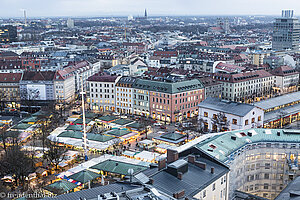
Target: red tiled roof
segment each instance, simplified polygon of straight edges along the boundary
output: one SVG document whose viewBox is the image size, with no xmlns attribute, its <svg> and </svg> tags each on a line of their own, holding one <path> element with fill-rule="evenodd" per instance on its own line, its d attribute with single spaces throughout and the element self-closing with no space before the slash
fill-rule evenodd
<svg viewBox="0 0 300 200">
<path fill-rule="evenodd" d="M 0 73 L 0 82 L 19 82 L 22 77 L 22 73 Z"/>
<path fill-rule="evenodd" d="M 289 66 L 284 65 L 286 66 L 281 66 L 276 68 L 271 71 L 271 72 L 273 75 L 282 76 L 286 76 L 295 74 L 299 74 L 299 72 L 298 72 L 293 68 Z"/>
<path fill-rule="evenodd" d="M 88 78 L 88 81 L 105 82 L 115 82 L 115 80 L 116 80 L 118 76 L 102 75 L 101 75 L 96 74 Z"/>
<path fill-rule="evenodd" d="M 216 73 L 214 77 L 217 81 L 218 80 L 225 82 L 229 82 L 233 83 L 242 82 L 250 80 L 252 80 L 260 78 L 268 77 L 272 76 L 272 74 L 264 70 L 259 70 L 255 71 L 247 72 L 235 74 L 230 74 Z"/>
<path fill-rule="evenodd" d="M 43 81 L 47 81 L 54 80 L 55 76 L 55 73 L 57 72 L 49 71 L 36 71 L 38 72 L 30 71 L 26 71 L 25 73 L 24 71 L 23 79 L 21 80 L 26 80 Z"/>
</svg>

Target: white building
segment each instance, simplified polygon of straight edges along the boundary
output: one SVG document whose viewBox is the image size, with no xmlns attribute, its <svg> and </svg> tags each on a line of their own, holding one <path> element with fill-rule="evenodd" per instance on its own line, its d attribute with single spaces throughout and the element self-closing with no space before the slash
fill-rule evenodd
<svg viewBox="0 0 300 200">
<path fill-rule="evenodd" d="M 211 130 L 215 132 L 218 131 L 234 130 L 241 129 L 245 129 L 262 127 L 264 118 L 264 110 L 252 105 L 241 103 L 232 102 L 227 100 L 223 100 L 216 98 L 212 98 L 210 97 L 203 101 L 199 105 L 199 119 L 203 123 L 205 131 Z"/>
<path fill-rule="evenodd" d="M 133 87 L 132 87 L 136 80 L 136 78 L 132 77 L 121 77 L 117 83 L 116 86 L 116 108 L 117 112 L 122 113 L 129 114 L 133 114 L 133 89 L 134 91 Z"/>
<path fill-rule="evenodd" d="M 75 76 L 73 75 L 73 71 L 68 69 L 65 69 L 56 71 L 54 85 L 55 96 L 56 100 L 62 100 L 68 102 L 72 101 L 75 97 Z"/>
<path fill-rule="evenodd" d="M 74 20 L 70 18 L 67 20 L 67 27 L 70 28 L 74 28 L 75 27 L 74 24 Z"/>
<path fill-rule="evenodd" d="M 271 71 L 271 72 L 275 77 L 275 82 L 274 80 L 275 85 L 275 89 L 282 94 L 291 92 L 295 92 L 298 91 L 299 76 L 299 72 L 298 72 L 293 68 L 289 66 L 280 66 Z"/>
<path fill-rule="evenodd" d="M 264 98 L 269 98 L 273 91 L 274 81 L 274 76 L 268 72 L 264 70 L 259 70 L 255 71 L 247 72 L 235 74 L 230 74 L 218 73 L 213 76 L 218 81 L 223 83 L 222 92 L 222 98 L 228 100 L 240 102 L 250 102 L 254 100 L 258 100 Z"/>
<path fill-rule="evenodd" d="M 97 111 L 105 112 L 106 111 L 115 111 L 116 105 L 116 99 L 115 94 L 116 84 L 121 77 L 121 76 L 100 75 L 96 74 L 88 78 L 87 83 L 88 81 L 89 89 L 89 97 L 90 109 Z"/>
</svg>

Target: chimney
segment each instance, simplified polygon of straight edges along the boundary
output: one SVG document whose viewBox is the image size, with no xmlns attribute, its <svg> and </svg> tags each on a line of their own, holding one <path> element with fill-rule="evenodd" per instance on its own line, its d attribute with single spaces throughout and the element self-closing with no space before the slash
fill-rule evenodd
<svg viewBox="0 0 300 200">
<path fill-rule="evenodd" d="M 154 179 L 149 179 L 151 185 L 153 185 L 154 181 Z"/>
<path fill-rule="evenodd" d="M 193 155 L 189 155 L 188 158 L 188 162 L 194 164 L 195 162 L 195 156 Z"/>
<path fill-rule="evenodd" d="M 183 173 L 182 172 L 178 172 L 177 177 L 178 179 L 182 180 L 183 176 Z"/>
<path fill-rule="evenodd" d="M 178 160 L 178 152 L 176 150 L 168 149 L 167 150 L 167 163 L 171 163 L 177 160 Z"/>
<path fill-rule="evenodd" d="M 196 160 L 194 164 L 198 167 L 204 170 L 206 170 L 206 163 L 201 162 L 197 161 Z"/>
<path fill-rule="evenodd" d="M 248 136 L 251 137 L 252 137 L 252 132 L 248 132 Z"/>
<path fill-rule="evenodd" d="M 158 163 L 158 170 L 160 170 L 166 167 L 166 158 L 163 158 L 159 160 Z"/>
<path fill-rule="evenodd" d="M 236 140 L 236 136 L 231 136 L 232 141 L 233 140 Z"/>
<path fill-rule="evenodd" d="M 214 167 L 211 168 L 211 173 L 214 174 Z"/>
<path fill-rule="evenodd" d="M 280 131 L 278 131 L 277 134 L 277 136 L 280 136 Z"/>
<path fill-rule="evenodd" d="M 185 190 L 183 190 L 181 191 L 173 194 L 173 197 L 177 199 L 178 199 L 182 198 L 185 194 Z"/>
</svg>

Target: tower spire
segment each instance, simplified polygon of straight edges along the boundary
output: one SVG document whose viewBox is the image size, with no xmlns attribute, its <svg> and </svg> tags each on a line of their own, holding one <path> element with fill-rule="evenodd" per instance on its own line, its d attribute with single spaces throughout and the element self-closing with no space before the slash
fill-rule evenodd
<svg viewBox="0 0 300 200">
<path fill-rule="evenodd" d="M 145 8 L 145 16 L 144 16 L 147 20 L 147 10 Z"/>
</svg>

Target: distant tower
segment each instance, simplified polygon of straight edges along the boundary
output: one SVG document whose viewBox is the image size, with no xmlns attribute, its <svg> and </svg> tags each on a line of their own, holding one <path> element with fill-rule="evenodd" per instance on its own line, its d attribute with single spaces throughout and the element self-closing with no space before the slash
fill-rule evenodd
<svg viewBox="0 0 300 200">
<path fill-rule="evenodd" d="M 147 10 L 145 8 L 145 16 L 144 16 L 146 20 L 147 18 Z"/>
<path fill-rule="evenodd" d="M 229 21 L 228 18 L 226 18 L 224 19 L 223 28 L 226 34 L 228 34 L 230 31 Z"/>
<path fill-rule="evenodd" d="M 26 10 L 24 8 L 24 23 L 26 27 L 27 25 L 27 19 Z"/>
<path fill-rule="evenodd" d="M 294 17 L 294 13 L 293 10 L 284 10 L 283 9 L 281 18 L 276 18 L 274 23 L 273 24 L 273 28 L 272 49 L 275 50 L 288 50 L 286 49 L 295 50 L 299 50 L 300 29 L 300 24 L 298 19 Z"/>
<path fill-rule="evenodd" d="M 67 20 L 67 27 L 70 28 L 74 28 L 74 20 L 70 18 Z"/>
</svg>

